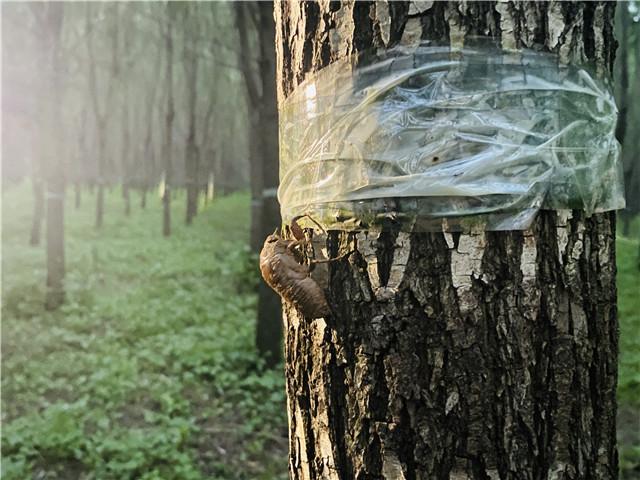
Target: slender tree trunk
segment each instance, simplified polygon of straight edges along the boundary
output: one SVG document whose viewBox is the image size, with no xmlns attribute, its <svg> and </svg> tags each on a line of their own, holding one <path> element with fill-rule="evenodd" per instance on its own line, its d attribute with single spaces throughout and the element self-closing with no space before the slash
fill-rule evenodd
<svg viewBox="0 0 640 480">
<path fill-rule="evenodd" d="M 81 188 L 80 181 L 76 181 L 74 184 L 74 195 L 75 199 L 74 203 L 76 209 L 80 209 L 81 205 Z"/>
<path fill-rule="evenodd" d="M 104 181 L 101 177 L 98 181 L 96 200 L 96 205 L 95 226 L 97 229 L 101 228 L 103 224 L 104 210 L 104 187 L 103 183 Z"/>
<path fill-rule="evenodd" d="M 634 217 L 640 213 L 640 144 L 637 139 L 640 134 L 640 127 L 637 121 L 633 121 L 640 112 L 637 99 L 640 94 L 640 35 L 636 32 L 634 41 L 629 29 L 633 14 L 628 10 L 628 2 L 620 2 L 619 15 L 621 25 L 620 52 L 621 57 L 620 66 L 620 88 L 618 102 L 620 109 L 617 128 L 617 136 L 622 145 L 623 167 L 625 183 L 626 208 L 619 213 L 623 223 L 623 234 L 629 237 L 631 224 Z M 629 75 L 629 65 L 635 65 L 635 75 Z M 629 58 L 629 51 L 635 51 L 635 57 Z"/>
<path fill-rule="evenodd" d="M 154 108 L 156 101 L 156 95 L 158 82 L 153 82 L 146 100 L 146 117 L 147 121 L 144 145 L 144 157 L 141 163 L 142 177 L 141 182 L 142 188 L 140 205 L 142 209 L 146 208 L 146 201 L 147 191 L 152 185 L 152 180 L 156 171 L 155 164 L 155 153 L 153 141 L 154 121 Z M 160 73 L 162 54 L 162 50 L 159 48 L 156 53 L 153 72 L 154 76 L 158 77 Z"/>
<path fill-rule="evenodd" d="M 213 201 L 215 192 L 214 187 L 215 189 L 215 185 L 214 172 L 210 171 L 208 178 L 207 188 L 206 193 L 206 199 L 209 201 Z"/>
<path fill-rule="evenodd" d="M 109 111 L 113 92 L 113 88 L 118 76 L 118 59 L 119 53 L 118 30 L 118 3 L 110 5 L 113 10 L 113 24 L 111 30 L 112 50 L 111 73 L 108 83 L 105 105 L 105 111 L 100 110 L 96 66 L 97 62 L 93 46 L 94 33 L 93 29 L 91 4 L 87 3 L 86 12 L 87 47 L 89 59 L 89 86 L 97 130 L 98 144 L 98 169 L 95 226 L 99 229 L 103 226 L 104 206 L 104 191 L 107 159 L 106 138 L 108 129 Z"/>
<path fill-rule="evenodd" d="M 197 213 L 197 207 L 199 190 L 197 180 L 198 150 L 194 140 L 192 140 L 187 147 L 187 155 L 186 159 L 188 164 L 187 168 L 188 172 L 187 183 L 187 198 L 186 215 L 185 220 L 187 225 L 191 224 Z"/>
<path fill-rule="evenodd" d="M 121 76 L 121 81 L 120 86 L 122 93 L 122 146 L 121 156 L 122 168 L 122 196 L 124 203 L 124 210 L 125 216 L 130 216 L 131 212 L 131 202 L 130 193 L 133 168 L 133 160 L 131 152 L 131 129 L 132 123 L 130 119 L 130 110 L 129 105 L 131 100 L 130 91 L 130 78 L 126 73 L 130 64 L 131 37 L 130 39 L 131 28 L 128 24 L 123 24 L 123 42 L 122 46 L 123 56 L 123 61 L 125 74 Z M 125 12 L 125 19 L 122 21 L 127 21 Z"/>
<path fill-rule="evenodd" d="M 121 156 L 123 176 L 122 181 L 122 195 L 124 202 L 124 212 L 126 216 L 130 216 L 131 210 L 130 187 L 131 168 L 130 151 L 130 138 L 129 111 L 127 95 L 125 93 L 122 116 L 123 114 L 123 137 L 122 152 Z"/>
<path fill-rule="evenodd" d="M 620 32 L 619 50 L 617 53 L 620 59 L 620 77 L 619 82 L 620 88 L 617 96 L 619 109 L 618 121 L 616 131 L 616 135 L 621 145 L 624 145 L 627 123 L 629 84 L 629 22 L 632 20 L 625 1 L 619 9 L 618 19 L 620 23 Z"/>
<path fill-rule="evenodd" d="M 99 146 L 97 190 L 96 197 L 96 203 L 95 226 L 98 230 L 103 226 L 104 211 L 105 181 L 106 148 L 106 138 L 104 138 L 105 133 L 99 133 Z M 106 128 L 106 122 L 100 122 L 97 124 L 102 126 L 98 129 Z"/>
<path fill-rule="evenodd" d="M 261 107 L 262 99 L 258 74 L 254 66 L 250 63 L 241 59 L 240 62 L 246 89 L 246 96 L 249 106 L 249 130 L 255 133 L 249 137 L 251 208 L 250 244 L 252 251 L 259 252 L 264 239 L 262 226 L 263 220 L 262 211 L 263 207 L 262 194 L 264 182 L 264 164 L 261 136 L 258 132 L 265 126 L 261 124 Z M 257 25 L 250 26 L 249 22 L 256 17 L 258 9 L 258 2 L 250 2 L 244 3 L 240 2 L 235 4 L 235 13 L 236 25 L 239 32 L 239 53 L 244 57 L 250 56 L 253 46 L 250 41 L 252 32 L 256 30 Z"/>
<path fill-rule="evenodd" d="M 49 77 L 49 84 L 48 95 L 44 100 L 45 104 L 44 113 L 46 123 L 43 133 L 46 142 L 47 154 L 45 158 L 47 173 L 47 190 L 46 195 L 47 207 L 47 288 L 45 306 L 48 310 L 55 310 L 64 302 L 64 283 L 65 267 L 64 244 L 64 205 L 65 183 L 62 154 L 60 143 L 64 135 L 60 122 L 60 103 L 62 99 L 62 66 L 60 52 L 61 33 L 64 14 L 64 3 L 50 3 L 47 8 L 45 44 L 50 56 L 47 63 L 47 73 Z"/>
<path fill-rule="evenodd" d="M 87 171 L 88 147 L 87 143 L 88 129 L 87 106 L 85 101 L 79 120 L 79 124 L 76 130 L 79 132 L 78 143 L 78 154 L 74 186 L 74 193 L 75 199 L 74 204 L 76 209 L 80 209 L 81 205 L 82 182 L 87 182 Z"/>
<path fill-rule="evenodd" d="M 260 135 L 253 135 L 249 142 L 250 166 L 251 211 L 250 242 L 251 251 L 259 252 L 265 237 L 263 234 L 264 229 L 263 224 L 263 202 L 262 193 L 264 185 L 264 178 L 263 155 Z M 250 109 L 250 128 L 252 132 L 258 132 L 262 127 L 260 123 L 261 116 L 258 110 L 258 101 Z"/>
<path fill-rule="evenodd" d="M 197 11 L 193 11 L 197 6 L 193 4 L 186 7 L 185 16 L 184 31 L 188 38 L 185 42 L 185 51 L 184 56 L 187 81 L 187 102 L 189 118 L 186 146 L 186 153 L 185 170 L 187 197 L 185 223 L 190 226 L 197 213 L 197 208 L 199 188 L 198 183 L 198 161 L 199 154 L 196 139 L 196 112 L 198 61 L 198 57 L 196 52 L 197 44 L 198 26 Z"/>
<path fill-rule="evenodd" d="M 172 171 L 173 125 L 174 115 L 173 82 L 173 25 L 175 14 L 175 7 L 171 2 L 167 2 L 167 15 L 165 36 L 166 62 L 165 80 L 167 84 L 167 107 L 165 121 L 165 135 L 163 151 L 165 175 L 165 181 L 163 197 L 163 236 L 170 236 L 171 232 L 171 199 Z"/>
<path fill-rule="evenodd" d="M 279 182 L 278 169 L 279 150 L 278 143 L 278 119 L 275 76 L 275 27 L 272 2 L 258 2 L 260 58 L 260 72 L 262 97 L 260 104 L 259 135 L 262 172 L 260 198 L 259 226 L 260 230 L 258 243 L 262 243 L 266 237 L 282 224 L 276 193 Z M 280 298 L 264 282 L 260 282 L 258 293 L 256 344 L 259 352 L 266 359 L 268 366 L 273 366 L 282 359 L 282 351 L 281 341 L 282 335 L 282 326 L 281 322 L 282 312 Z"/>
<path fill-rule="evenodd" d="M 130 187 L 131 166 L 129 156 L 129 129 L 128 120 L 124 120 L 126 131 L 124 134 L 125 138 L 124 139 L 122 153 L 123 170 L 122 189 L 122 195 L 124 202 L 124 210 L 125 216 L 130 216 L 131 210 Z M 125 107 L 126 112 L 122 114 L 128 119 L 128 108 Z"/>
<path fill-rule="evenodd" d="M 42 179 L 38 178 L 37 174 L 34 173 L 32 184 L 34 199 L 34 206 L 30 239 L 30 246 L 36 246 L 40 244 L 41 230 L 44 217 L 44 187 Z"/>
<path fill-rule="evenodd" d="M 347 259 L 330 264 L 327 298 L 336 316 L 313 320 L 303 317 L 289 306 L 285 308 L 285 357 L 290 443 L 289 471 L 291 479 L 617 479 L 616 421 L 617 324 L 616 316 L 615 257 L 615 214 L 609 213 L 587 217 L 580 211 L 543 211 L 529 231 L 450 234 L 405 232 L 389 227 L 379 234 L 333 231 L 319 241 L 333 258 L 340 252 L 354 251 Z M 506 48 L 534 47 L 552 50 L 571 61 L 592 60 L 602 71 L 611 69 L 615 46 L 612 31 L 614 4 L 601 2 L 347 2 L 305 3 L 281 1 L 275 4 L 279 97 L 283 100 L 307 75 L 346 55 L 371 47 L 387 47 L 421 38 L 443 44 L 482 34 L 498 37 Z"/>
</svg>

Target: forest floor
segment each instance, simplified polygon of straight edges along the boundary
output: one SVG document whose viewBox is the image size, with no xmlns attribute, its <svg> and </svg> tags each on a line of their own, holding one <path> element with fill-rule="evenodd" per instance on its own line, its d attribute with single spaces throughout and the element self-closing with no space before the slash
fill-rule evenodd
<svg viewBox="0 0 640 480">
<path fill-rule="evenodd" d="M 264 369 L 254 347 L 256 264 L 248 252 L 249 196 L 237 194 L 217 200 L 205 208 L 190 227 L 184 225 L 185 195 L 179 193 L 172 210 L 174 231 L 169 239 L 161 236 L 161 206 L 157 194 L 149 195 L 147 210 L 140 210 L 135 193 L 131 217 L 125 217 L 119 189 L 107 195 L 105 223 L 99 232 L 93 227 L 95 196 L 86 194 L 80 209 L 73 209 L 73 195 L 68 194 L 66 216 L 67 302 L 59 312 L 44 312 L 45 249 L 28 245 L 31 217 L 31 192 L 28 186 L 8 189 L 3 193 L 2 310 L 2 479 L 24 480 L 29 478 L 182 480 L 201 479 L 286 479 L 287 464 L 286 411 L 282 368 Z"/>
<path fill-rule="evenodd" d="M 157 195 L 149 195 L 147 209 L 140 210 L 135 193 L 131 217 L 126 217 L 119 189 L 107 195 L 105 223 L 99 232 L 93 226 L 95 196 L 85 193 L 81 208 L 75 210 L 71 193 L 66 204 L 67 303 L 56 313 L 44 311 L 45 249 L 28 245 L 32 203 L 29 185 L 4 189 L 2 200 L 2 478 L 8 480 L 41 479 L 133 479 L 156 480 L 239 479 L 273 480 L 286 478 L 287 462 L 286 413 L 282 368 L 265 369 L 254 349 L 256 264 L 246 247 L 249 227 L 249 196 L 240 193 L 216 200 L 201 211 L 191 227 L 184 226 L 184 194 L 179 194 L 173 205 L 174 234 L 168 239 L 161 236 L 161 207 Z M 621 347 L 619 384 L 621 461 L 627 479 L 640 477 L 640 428 L 640 302 L 637 240 L 618 238 L 618 252 Z M 640 219 L 636 220 L 633 238 L 640 239 Z"/>
</svg>

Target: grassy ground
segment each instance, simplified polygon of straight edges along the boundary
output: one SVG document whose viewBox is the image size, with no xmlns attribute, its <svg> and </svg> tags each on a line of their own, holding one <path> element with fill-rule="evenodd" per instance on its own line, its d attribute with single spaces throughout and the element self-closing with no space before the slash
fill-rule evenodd
<svg viewBox="0 0 640 480">
<path fill-rule="evenodd" d="M 618 432 L 622 478 L 633 480 L 640 480 L 640 255 L 640 217 L 636 217 L 630 238 L 618 237 L 617 244 L 618 288 L 618 301 L 620 329 L 620 346 L 618 392 L 619 411 L 618 416 Z"/>
<path fill-rule="evenodd" d="M 249 198 L 242 194 L 219 199 L 205 209 L 190 228 L 183 225 L 184 195 L 174 201 L 174 234 L 169 240 L 160 236 L 161 212 L 158 198 L 152 197 L 146 212 L 134 207 L 131 217 L 125 218 L 119 192 L 108 195 L 105 225 L 99 233 L 93 227 L 94 197 L 86 195 L 81 209 L 75 210 L 69 197 L 66 223 L 68 301 L 59 313 L 44 312 L 44 250 L 27 246 L 31 216 L 31 193 L 27 185 L 4 192 L 2 206 L 2 321 L 2 419 L 2 479 L 52 478 L 87 479 L 286 479 L 286 413 L 281 369 L 264 370 L 253 347 L 255 298 L 252 291 L 257 278 L 247 251 Z M 637 268 L 638 240 L 618 239 L 621 346 L 619 383 L 621 460 L 627 479 L 640 478 L 640 440 L 639 436 L 640 386 L 640 274 Z M 636 220 L 633 238 L 640 238 L 640 219 Z"/>
<path fill-rule="evenodd" d="M 93 227 L 94 197 L 87 195 L 81 209 L 75 210 L 69 197 L 66 223 L 68 303 L 56 314 L 43 311 L 44 249 L 28 247 L 31 197 L 27 186 L 5 192 L 3 199 L 3 326 L 2 411 L 3 427 L 3 479 L 51 478 L 144 479 L 284 479 L 287 465 L 286 416 L 282 370 L 263 370 L 253 348 L 255 296 L 250 293 L 257 280 L 246 249 L 248 230 L 248 196 L 234 195 L 217 201 L 202 212 L 191 227 L 183 226 L 184 196 L 178 198 L 173 209 L 175 232 L 169 240 L 160 236 L 161 212 L 158 197 L 153 197 L 146 212 L 136 208 L 130 218 L 124 217 L 119 192 L 109 194 L 104 228 L 98 233 Z"/>
</svg>

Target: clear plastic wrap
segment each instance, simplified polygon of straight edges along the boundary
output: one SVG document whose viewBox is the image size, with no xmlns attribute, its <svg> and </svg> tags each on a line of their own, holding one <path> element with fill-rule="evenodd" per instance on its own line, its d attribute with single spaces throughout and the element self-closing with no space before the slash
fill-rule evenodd
<svg viewBox="0 0 640 480">
<path fill-rule="evenodd" d="M 308 214 L 330 229 L 369 229 L 388 221 L 396 221 L 413 230 L 468 229 L 475 223 L 488 230 L 515 230 L 528 228 L 538 209 L 582 209 L 590 213 L 622 208 L 624 204 L 622 174 L 615 132 L 617 110 L 609 84 L 581 67 L 559 64 L 557 56 L 529 51 L 509 52 L 486 48 L 478 49 L 423 46 L 411 49 L 397 48 L 366 57 L 350 58 L 332 64 L 302 82 L 280 106 L 280 185 L 278 195 L 285 223 L 297 215 Z"/>
</svg>

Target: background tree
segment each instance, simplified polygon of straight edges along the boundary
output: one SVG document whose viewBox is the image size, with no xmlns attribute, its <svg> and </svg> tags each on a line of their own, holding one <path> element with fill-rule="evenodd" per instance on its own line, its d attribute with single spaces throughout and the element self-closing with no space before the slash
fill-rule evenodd
<svg viewBox="0 0 640 480">
<path fill-rule="evenodd" d="M 613 212 L 586 217 L 582 211 L 541 211 L 529 232 L 469 232 L 457 234 L 402 232 L 393 224 L 379 234 L 331 232 L 325 242 L 330 255 L 354 250 L 347 260 L 331 265 L 327 296 L 336 316 L 314 320 L 299 317 L 290 307 L 285 309 L 285 353 L 289 422 L 291 478 L 559 478 L 616 478 L 618 469 L 615 436 L 617 336 L 615 272 L 615 216 Z M 594 61 L 601 71 L 611 70 L 614 56 L 613 19 L 615 5 L 607 2 L 557 3 L 519 2 L 383 2 L 327 3 L 279 1 L 275 7 L 279 96 L 282 101 L 305 77 L 333 61 L 368 48 L 412 44 L 421 39 L 447 44 L 479 36 L 495 36 L 507 48 L 533 47 L 557 53 L 570 62 Z"/>
<path fill-rule="evenodd" d="M 171 185 L 173 181 L 172 161 L 174 108 L 173 87 L 173 64 L 174 60 L 173 55 L 173 25 L 175 21 L 176 7 L 172 2 L 166 2 L 166 29 L 164 34 L 166 59 L 165 64 L 165 77 L 167 96 L 165 119 L 164 141 L 162 155 L 163 155 L 164 181 L 162 198 L 163 202 L 163 235 L 168 237 L 171 233 Z"/>
<path fill-rule="evenodd" d="M 96 221 L 96 228 L 102 227 L 104 214 L 104 190 L 106 182 L 108 154 L 108 135 L 110 124 L 113 95 L 120 70 L 119 61 L 119 34 L 118 29 L 119 3 L 110 4 L 111 11 L 108 17 L 111 21 L 109 27 L 109 35 L 111 43 L 111 60 L 109 76 L 106 80 L 106 94 L 104 98 L 104 105 L 100 105 L 100 86 L 98 82 L 97 64 L 100 60 L 94 47 L 95 38 L 98 23 L 93 14 L 92 4 L 86 3 L 86 23 L 89 76 L 89 87 L 95 121 L 98 147 L 97 174 Z"/>
<path fill-rule="evenodd" d="M 64 94 L 63 85 L 63 70 L 61 44 L 62 29 L 64 18 L 64 3 L 49 3 L 45 9 L 37 11 L 42 29 L 42 48 L 46 56 L 43 63 L 44 89 L 40 91 L 39 100 L 42 111 L 42 122 L 40 129 L 45 138 L 44 145 L 46 150 L 41 161 L 46 165 L 47 243 L 47 281 L 46 308 L 52 310 L 58 308 L 64 300 L 65 257 L 64 252 L 64 226 L 65 164 L 60 140 L 64 137 L 65 132 L 60 122 L 61 98 Z"/>
<path fill-rule="evenodd" d="M 199 31 L 198 4 L 192 3 L 183 5 L 182 27 L 185 35 L 183 60 L 186 78 L 186 84 L 188 121 L 185 158 L 185 181 L 187 193 L 186 223 L 191 224 L 197 212 L 198 194 L 199 190 L 198 181 L 199 152 L 196 140 L 197 125 L 196 104 L 198 81 L 198 66 L 199 54 L 197 49 Z"/>
<path fill-rule="evenodd" d="M 251 191 L 252 196 L 251 211 L 251 233 L 250 244 L 253 251 L 259 252 L 266 237 L 280 226 L 281 222 L 278 203 L 276 195 L 279 181 L 278 172 L 278 120 L 275 78 L 275 30 L 272 2 L 236 3 L 236 20 L 240 37 L 240 51 L 238 60 L 241 66 L 245 82 L 248 102 L 251 107 L 250 126 L 252 132 L 250 145 Z M 261 281 L 258 285 L 258 300 L 256 344 L 261 353 L 270 365 L 274 365 L 281 357 L 281 306 L 279 297 Z"/>
<path fill-rule="evenodd" d="M 640 147 L 639 136 L 640 108 L 634 100 L 640 95 L 640 85 L 638 65 L 640 65 L 640 13 L 638 3 L 634 2 L 621 2 L 617 11 L 619 48 L 616 72 L 617 102 L 620 110 L 617 131 L 617 137 L 622 145 L 622 149 L 627 207 L 621 212 L 622 228 L 622 234 L 628 237 L 630 233 L 631 222 L 640 211 Z"/>
</svg>

